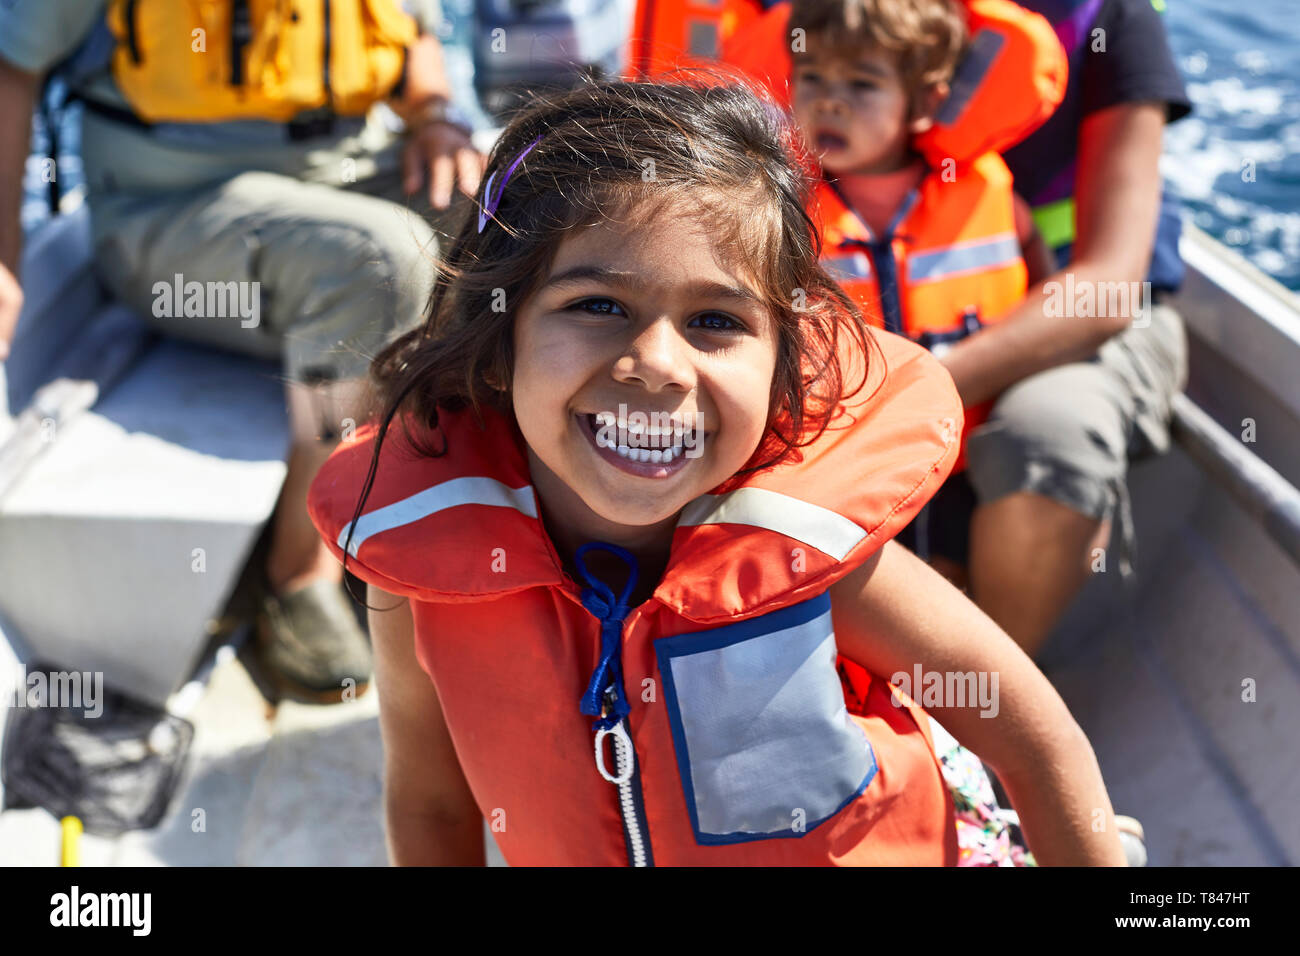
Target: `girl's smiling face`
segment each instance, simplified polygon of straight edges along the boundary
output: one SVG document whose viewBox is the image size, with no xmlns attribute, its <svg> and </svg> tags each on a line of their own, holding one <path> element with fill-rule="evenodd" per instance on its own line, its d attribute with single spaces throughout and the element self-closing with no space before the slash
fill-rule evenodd
<svg viewBox="0 0 1300 956">
<path fill-rule="evenodd" d="M 574 540 L 600 539 L 634 548 L 669 535 L 683 506 L 735 474 L 750 459 L 765 431 L 777 354 L 776 322 L 747 277 L 722 264 L 706 222 L 665 211 L 644 224 L 600 223 L 569 235 L 558 248 L 549 276 L 517 312 L 514 325 L 513 409 L 525 441 L 534 485 L 552 520 Z M 639 453 L 613 447 L 624 441 L 656 449 Z M 669 415 L 677 432 L 652 427 Z M 643 430 L 639 411 L 651 427 Z"/>
</svg>

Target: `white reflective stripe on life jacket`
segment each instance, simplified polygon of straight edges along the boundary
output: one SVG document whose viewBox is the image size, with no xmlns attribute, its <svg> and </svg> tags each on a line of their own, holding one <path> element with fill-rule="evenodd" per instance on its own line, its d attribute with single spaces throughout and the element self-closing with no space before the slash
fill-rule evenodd
<svg viewBox="0 0 1300 956">
<path fill-rule="evenodd" d="M 358 519 L 348 552 L 354 559 L 361 544 L 371 536 L 419 520 L 444 509 L 471 504 L 512 508 L 532 518 L 538 518 L 531 484 L 515 489 L 489 477 L 476 476 L 453 479 L 433 486 L 401 500 L 363 515 Z M 336 543 L 341 548 L 345 548 L 350 525 L 344 525 Z"/>
<path fill-rule="evenodd" d="M 723 496 L 704 495 L 685 505 L 678 527 L 732 523 L 764 528 L 803 542 L 840 561 L 867 535 L 861 527 L 838 513 L 780 493 L 760 488 L 741 488 Z M 361 516 L 357 521 L 348 552 L 354 558 L 362 544 L 372 536 L 422 519 L 447 508 L 471 504 L 512 508 L 531 518 L 537 518 L 532 485 L 512 488 L 491 478 L 478 476 L 454 479 L 434 486 Z M 347 544 L 349 526 L 345 524 L 336 541 L 341 549 Z"/>
<path fill-rule="evenodd" d="M 866 253 L 861 251 L 856 251 L 826 257 L 822 259 L 822 264 L 834 279 L 841 280 L 861 280 L 870 278 L 872 274 L 871 262 Z"/>
<path fill-rule="evenodd" d="M 743 487 L 722 496 L 705 495 L 692 501 L 684 509 L 677 527 L 711 524 L 739 524 L 763 528 L 805 543 L 840 561 L 868 534 L 863 528 L 838 513 L 790 496 L 758 487 Z"/>
<path fill-rule="evenodd" d="M 998 235 L 960 242 L 947 246 L 908 255 L 908 281 L 915 283 L 942 280 L 958 275 L 1014 265 L 1021 258 L 1021 250 L 1018 238 L 1014 233 L 1004 233 Z"/>
</svg>

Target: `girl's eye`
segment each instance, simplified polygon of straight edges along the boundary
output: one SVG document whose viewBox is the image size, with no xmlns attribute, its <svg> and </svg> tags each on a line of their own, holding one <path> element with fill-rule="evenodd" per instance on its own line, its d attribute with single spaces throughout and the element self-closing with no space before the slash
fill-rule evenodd
<svg viewBox="0 0 1300 956">
<path fill-rule="evenodd" d="M 706 330 L 722 332 L 729 331 L 744 331 L 745 326 L 735 318 L 724 313 L 711 312 L 702 314 L 698 319 Z M 728 323 L 728 325 L 716 324 L 719 322 Z"/>
<path fill-rule="evenodd" d="M 706 331 L 720 332 L 745 331 L 745 326 L 739 320 L 725 313 L 711 312 L 702 314 L 695 319 Z M 605 298 L 589 298 L 573 304 L 568 309 L 594 315 L 624 315 L 622 307 L 612 300 Z"/>
<path fill-rule="evenodd" d="M 873 90 L 877 88 L 877 86 L 875 82 L 863 80 L 854 81 L 853 85 L 854 89 L 861 90 Z"/>
<path fill-rule="evenodd" d="M 593 298 L 580 301 L 572 305 L 570 309 L 597 315 L 614 315 L 622 311 L 620 306 L 612 300 L 603 298 Z M 603 306 L 611 307 L 619 312 L 611 311 Z"/>
</svg>

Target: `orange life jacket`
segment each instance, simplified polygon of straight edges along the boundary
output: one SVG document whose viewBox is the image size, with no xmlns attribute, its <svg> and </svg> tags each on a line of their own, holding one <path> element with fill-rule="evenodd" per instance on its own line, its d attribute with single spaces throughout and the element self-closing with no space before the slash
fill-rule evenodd
<svg viewBox="0 0 1300 956">
<path fill-rule="evenodd" d="M 900 209 L 886 236 L 876 237 L 829 182 L 822 180 L 814 198 L 814 218 L 821 223 L 824 261 L 873 322 L 917 340 L 936 352 L 1003 316 L 1024 298 L 1028 282 L 1015 227 L 1011 175 L 995 150 L 1009 147 L 1045 121 L 1064 96 L 1068 67 L 1066 55 L 1049 21 L 1007 0 L 965 0 L 971 40 L 950 84 L 952 91 L 936 115 L 934 125 L 912 143 L 933 170 Z M 789 107 L 793 35 L 789 3 L 780 3 L 732 32 L 722 45 L 720 58 L 765 84 L 778 101 Z M 986 419 L 991 402 L 966 410 L 966 433 Z M 965 466 L 965 434 L 957 469 Z M 881 273 L 887 294 L 881 296 Z"/>
<path fill-rule="evenodd" d="M 971 163 L 928 173 L 917 188 L 906 198 L 886 236 L 876 237 L 828 178 L 819 181 L 810 214 L 820 228 L 823 242 L 822 262 L 848 294 L 858 302 L 869 322 L 914 339 L 937 354 L 981 327 L 1001 320 L 1027 293 L 1027 274 L 1015 226 L 1011 174 L 999 156 L 988 152 Z M 986 403 L 966 410 L 967 433 L 986 418 L 992 403 Z M 881 297 L 881 272 L 885 273 L 887 296 Z M 957 469 L 964 467 L 964 435 L 963 450 Z"/>
<path fill-rule="evenodd" d="M 989 151 L 1003 151 L 1023 139 L 1045 122 L 1064 98 L 1068 76 L 1068 58 L 1052 26 L 1045 18 L 1009 0 L 965 0 L 970 38 L 967 52 L 950 82 L 951 94 L 935 116 L 935 125 L 913 144 L 936 167 L 948 158 L 962 164 Z M 759 14 L 738 19 L 737 26 L 722 37 L 718 58 L 766 86 L 780 104 L 789 107 L 791 91 L 793 27 L 789 23 L 791 5 L 784 1 Z"/>
<path fill-rule="evenodd" d="M 403 450 L 399 424 L 388 433 L 366 509 L 353 531 L 349 567 L 368 583 L 411 600 L 418 660 L 435 685 L 462 771 L 509 864 L 517 865 L 955 864 L 955 809 L 940 774 L 926 715 L 897 688 L 836 653 L 827 587 L 857 567 L 912 519 L 947 476 L 955 458 L 962 411 L 950 379 L 929 354 L 899 337 L 874 332 L 884 354 L 874 352 L 868 382 L 817 440 L 783 465 L 731 479 L 687 505 L 677 523 L 667 567 L 651 599 L 632 609 L 592 577 L 585 589 L 566 575 L 541 521 L 521 436 L 513 422 L 488 409 L 482 431 L 469 410 L 439 415 L 446 456 L 428 459 Z M 340 558 L 372 454 L 373 426 L 335 451 L 310 488 L 309 510 L 324 539 Z"/>
<path fill-rule="evenodd" d="M 872 323 L 919 341 L 933 351 L 939 345 L 961 338 L 982 323 L 997 319 L 1023 299 L 1027 286 L 1027 275 L 1015 226 L 1011 174 L 999 156 L 990 152 L 946 179 L 942 171 L 931 170 L 904 201 L 886 236 L 876 237 L 863 219 L 848 206 L 833 180 L 823 177 L 817 185 L 812 212 L 823 233 L 823 264 L 839 279 L 841 286 L 860 302 Z M 873 266 L 873 253 L 884 252 L 886 244 L 891 253 L 901 295 L 897 307 L 881 302 L 877 268 L 889 268 L 888 260 Z"/>
<path fill-rule="evenodd" d="M 679 68 L 698 66 L 718 66 L 724 43 L 734 34 L 758 18 L 761 9 L 755 0 L 638 0 L 626 52 L 627 73 L 631 78 L 649 79 L 666 75 Z"/>
</svg>

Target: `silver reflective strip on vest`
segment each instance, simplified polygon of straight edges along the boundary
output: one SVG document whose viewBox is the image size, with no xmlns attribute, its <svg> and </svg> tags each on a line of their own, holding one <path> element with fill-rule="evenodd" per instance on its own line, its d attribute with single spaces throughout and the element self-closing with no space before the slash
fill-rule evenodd
<svg viewBox="0 0 1300 956">
<path fill-rule="evenodd" d="M 785 628 L 773 622 L 804 606 L 743 622 L 745 627 L 732 626 L 655 641 L 662 671 L 669 677 L 667 697 L 683 781 L 689 781 L 687 796 L 702 844 L 720 844 L 776 834 L 799 836 L 835 814 L 868 784 L 876 772 L 875 755 L 862 729 L 847 714 L 843 688 L 836 670 L 837 651 L 829 599 L 824 593 L 811 603 L 820 615 Z"/>
<path fill-rule="evenodd" d="M 861 251 L 855 253 L 836 255 L 823 258 L 822 265 L 835 280 L 868 279 L 872 274 L 870 261 L 867 255 Z"/>
<path fill-rule="evenodd" d="M 706 495 L 694 500 L 684 508 L 678 527 L 695 526 L 707 524 L 742 524 L 766 529 L 803 542 L 838 560 L 842 560 L 856 544 L 866 537 L 867 532 L 850 520 L 835 512 L 793 497 L 761 488 L 741 488 L 722 496 Z"/>
<path fill-rule="evenodd" d="M 921 253 L 912 254 L 908 258 L 908 281 L 915 283 L 938 280 L 960 274 L 981 271 L 1013 264 L 1021 258 L 1020 244 L 1014 233 L 1006 233 L 1001 235 L 959 243 Z"/>
<path fill-rule="evenodd" d="M 537 518 L 532 487 L 513 488 L 488 477 L 463 477 L 438 484 L 394 503 L 361 516 L 357 521 L 348 553 L 354 558 L 360 546 L 371 536 L 421 519 L 442 510 L 462 505 L 474 504 L 512 508 L 532 518 Z M 345 525 L 336 542 L 341 550 L 347 541 L 349 525 Z"/>
<path fill-rule="evenodd" d="M 688 23 L 688 53 L 697 57 L 716 59 L 719 55 L 718 27 L 714 22 L 693 20 Z"/>
</svg>

